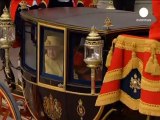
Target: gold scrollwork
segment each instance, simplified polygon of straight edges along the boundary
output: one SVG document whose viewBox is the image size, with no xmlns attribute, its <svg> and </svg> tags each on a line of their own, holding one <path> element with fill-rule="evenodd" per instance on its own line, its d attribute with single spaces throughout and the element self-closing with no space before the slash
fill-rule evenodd
<svg viewBox="0 0 160 120">
<path fill-rule="evenodd" d="M 47 116 L 53 120 L 59 120 L 61 117 L 62 113 L 62 109 L 61 104 L 55 97 L 55 100 L 51 94 L 50 93 L 49 97 L 44 97 L 43 102 L 44 111 L 47 115 Z"/>
</svg>

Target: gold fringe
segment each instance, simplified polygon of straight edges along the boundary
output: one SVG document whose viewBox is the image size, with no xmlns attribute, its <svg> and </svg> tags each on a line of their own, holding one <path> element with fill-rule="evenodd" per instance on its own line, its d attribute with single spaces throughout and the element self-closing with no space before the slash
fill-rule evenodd
<svg viewBox="0 0 160 120">
<path fill-rule="evenodd" d="M 119 100 L 120 92 L 120 90 L 116 91 L 115 91 L 108 93 L 104 94 L 100 94 L 97 99 L 96 102 L 95 106 L 101 106 L 110 104 L 115 102 Z"/>
<path fill-rule="evenodd" d="M 112 43 L 111 47 L 107 56 L 106 63 L 105 65 L 107 66 L 105 67 L 109 67 L 111 63 L 113 52 L 114 45 L 116 41 L 116 40 L 115 38 L 112 42 Z"/>
<path fill-rule="evenodd" d="M 146 115 L 156 116 L 160 116 L 160 105 L 150 104 L 144 102 L 140 100 L 139 108 L 139 112 Z"/>
<path fill-rule="evenodd" d="M 108 82 L 116 80 L 119 80 L 126 77 L 130 72 L 132 69 L 132 61 L 130 60 L 126 66 L 122 69 L 123 68 L 117 69 L 115 69 L 111 71 L 109 71 L 105 74 L 103 82 Z M 139 67 L 137 68 L 140 73 L 142 74 L 143 66 L 143 62 L 138 58 L 139 63 Z"/>
<path fill-rule="evenodd" d="M 122 90 L 121 89 L 120 101 L 128 107 L 133 110 L 138 110 L 139 106 L 139 99 L 134 99 L 131 97 L 126 93 Z"/>
<path fill-rule="evenodd" d="M 105 74 L 104 79 L 103 81 L 106 82 L 106 81 L 109 82 L 115 80 L 123 79 L 122 78 L 122 69 L 117 69 L 113 71 L 109 71 Z"/>
<path fill-rule="evenodd" d="M 154 92 L 160 92 L 160 81 L 155 81 L 147 79 L 143 77 L 141 79 L 141 89 L 142 89 Z"/>
</svg>

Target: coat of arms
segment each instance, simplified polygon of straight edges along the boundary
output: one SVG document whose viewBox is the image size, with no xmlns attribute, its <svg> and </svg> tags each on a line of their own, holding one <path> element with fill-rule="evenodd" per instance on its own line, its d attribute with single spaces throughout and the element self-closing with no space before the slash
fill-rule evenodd
<svg viewBox="0 0 160 120">
<path fill-rule="evenodd" d="M 44 97 L 43 104 L 44 110 L 48 117 L 52 119 L 53 120 L 59 120 L 60 119 L 62 114 L 62 109 L 61 104 L 56 98 L 55 100 L 51 94 L 50 93 L 49 97 Z"/>
</svg>

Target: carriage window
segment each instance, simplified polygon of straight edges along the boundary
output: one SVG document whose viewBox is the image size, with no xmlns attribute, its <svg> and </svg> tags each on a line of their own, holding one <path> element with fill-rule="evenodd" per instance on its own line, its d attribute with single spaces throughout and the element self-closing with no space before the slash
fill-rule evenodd
<svg viewBox="0 0 160 120">
<path fill-rule="evenodd" d="M 69 66 L 73 68 L 73 69 L 70 70 L 70 81 L 68 82 L 83 84 L 88 85 L 86 84 L 90 85 L 91 79 L 91 69 L 87 67 L 86 63 L 84 61 L 84 45 L 87 34 L 77 33 L 73 32 L 75 33 L 70 33 L 70 39 L 69 39 L 70 41 L 69 45 L 71 58 L 69 62 L 70 64 Z M 96 85 L 97 85 L 101 84 L 102 80 L 102 65 L 100 65 L 96 70 Z"/>
<path fill-rule="evenodd" d="M 43 26 L 40 27 L 41 34 L 41 38 L 40 38 L 43 45 L 42 49 L 43 53 L 43 64 L 44 62 L 42 69 L 43 67 L 43 71 L 42 72 L 49 76 L 51 75 L 57 77 L 57 79 L 63 78 L 64 70 L 64 30 L 61 30 L 47 27 Z"/>
<path fill-rule="evenodd" d="M 37 26 L 35 24 L 27 22 L 25 22 L 25 51 L 24 49 L 25 54 L 23 55 L 25 55 L 25 59 L 24 62 L 25 60 L 25 65 L 26 65 L 31 68 L 31 69 L 36 70 L 36 50 L 37 38 L 36 34 L 37 30 Z"/>
</svg>

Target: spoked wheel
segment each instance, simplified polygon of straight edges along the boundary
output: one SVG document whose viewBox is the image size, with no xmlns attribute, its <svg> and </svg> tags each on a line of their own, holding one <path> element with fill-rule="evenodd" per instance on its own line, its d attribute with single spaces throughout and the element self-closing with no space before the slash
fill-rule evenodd
<svg viewBox="0 0 160 120">
<path fill-rule="evenodd" d="M 19 113 L 18 107 L 12 95 L 11 94 L 11 93 L 7 87 L 1 82 L 0 83 L 0 119 L 3 120 L 21 120 L 20 111 Z"/>
</svg>

